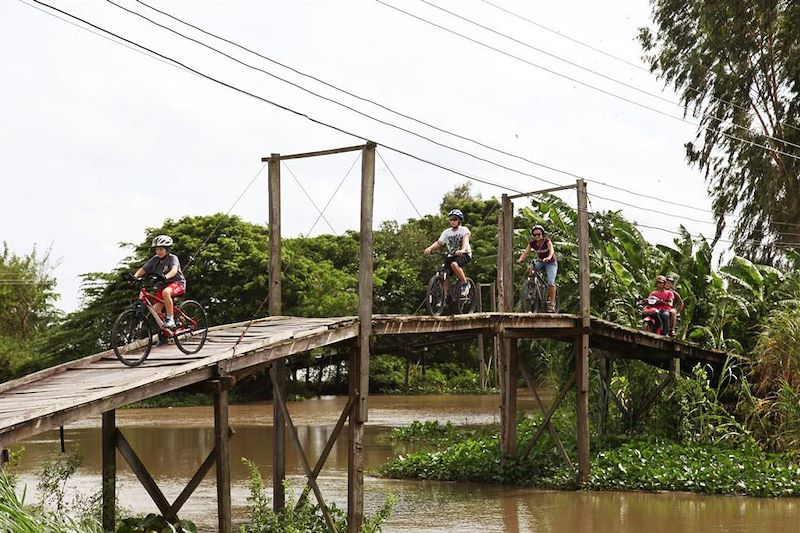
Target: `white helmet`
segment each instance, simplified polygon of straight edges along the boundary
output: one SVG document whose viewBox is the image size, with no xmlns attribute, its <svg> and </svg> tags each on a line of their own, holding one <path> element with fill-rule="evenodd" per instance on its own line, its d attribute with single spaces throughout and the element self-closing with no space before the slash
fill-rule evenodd
<svg viewBox="0 0 800 533">
<path fill-rule="evenodd" d="M 452 209 L 448 214 L 448 218 L 456 217 L 459 218 L 462 223 L 464 222 L 464 216 L 463 212 L 459 209 Z"/>
<path fill-rule="evenodd" d="M 155 237 L 152 241 L 152 247 L 163 247 L 167 248 L 173 246 L 173 240 L 170 236 L 161 234 Z"/>
</svg>

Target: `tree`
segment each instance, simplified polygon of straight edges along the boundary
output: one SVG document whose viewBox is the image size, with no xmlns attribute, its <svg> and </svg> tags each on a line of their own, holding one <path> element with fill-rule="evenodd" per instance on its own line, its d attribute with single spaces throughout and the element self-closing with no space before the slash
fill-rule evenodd
<svg viewBox="0 0 800 533">
<path fill-rule="evenodd" d="M 783 0 L 756 0 L 748 3 L 737 0 L 652 0 L 654 29 L 641 28 L 639 38 L 651 70 L 679 93 L 686 110 L 701 119 L 695 140 L 686 144 L 687 160 L 704 172 L 713 199 L 718 239 L 725 226 L 725 215 L 735 214 L 739 217 L 733 227 L 736 252 L 749 258 L 773 262 L 782 247 L 800 244 L 800 126 L 800 3 Z"/>
<path fill-rule="evenodd" d="M 56 285 L 48 250 L 40 257 L 36 249 L 27 255 L 20 256 L 10 251 L 6 243 L 3 243 L 3 249 L 0 255 L 0 382 L 9 379 L 19 368 L 35 358 L 38 350 L 37 340 L 61 316 L 54 306 L 58 296 L 54 290 Z"/>
</svg>

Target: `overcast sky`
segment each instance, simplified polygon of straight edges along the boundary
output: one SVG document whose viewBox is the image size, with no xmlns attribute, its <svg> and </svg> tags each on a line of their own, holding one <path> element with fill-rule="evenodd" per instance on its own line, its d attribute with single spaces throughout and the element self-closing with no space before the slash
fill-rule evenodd
<svg viewBox="0 0 800 533">
<path fill-rule="evenodd" d="M 262 165 L 260 158 L 272 152 L 293 153 L 358 144 L 361 139 L 336 132 L 66 23 L 16 0 L 0 2 L 0 184 L 0 238 L 19 254 L 52 246 L 61 308 L 70 312 L 79 305 L 79 274 L 112 269 L 126 254 L 118 243 L 142 240 L 146 228 L 160 225 L 165 218 L 226 212 Z M 300 2 L 172 2 L 153 0 L 149 4 L 288 65 L 391 108 L 512 153 L 593 179 L 709 209 L 710 205 L 702 175 L 685 164 L 683 143 L 694 138 L 696 127 L 604 94 L 435 28 L 371 0 Z M 519 190 L 539 189 L 547 185 L 446 149 L 358 115 L 232 61 L 107 3 L 52 0 L 52 4 L 228 83 L 370 139 Z M 646 0 L 493 2 L 537 22 L 641 66 L 637 29 L 649 23 L 650 6 Z M 677 98 L 650 74 L 594 52 L 476 0 L 430 0 L 439 5 L 542 50 L 670 100 Z M 563 184 L 574 179 L 448 136 L 338 92 L 175 22 L 132 0 L 114 1 L 221 49 L 239 59 L 385 120 L 496 162 Z M 597 76 L 447 15 L 420 1 L 385 1 L 544 67 L 678 117 L 682 109 Z M 435 212 L 443 194 L 465 179 L 379 147 L 379 151 L 422 214 Z M 592 209 L 621 209 L 631 219 L 673 230 L 682 222 L 694 233 L 712 234 L 713 226 L 678 218 L 684 216 L 710 221 L 709 213 L 683 209 L 591 184 L 588 192 L 640 206 L 640 210 L 592 197 Z M 319 206 L 325 203 L 357 156 L 351 153 L 312 160 L 292 161 L 288 165 Z M 379 159 L 376 175 L 375 220 L 404 220 L 417 215 Z M 283 174 L 284 236 L 306 234 L 318 214 L 286 170 Z M 325 212 L 336 233 L 358 228 L 358 165 Z M 264 224 L 267 217 L 266 170 L 232 211 L 246 220 Z M 655 242 L 670 243 L 674 235 L 648 229 L 645 234 Z M 472 187 L 488 198 L 504 191 L 474 182 Z M 330 233 L 328 226 L 320 222 L 312 233 Z M 646 211 L 650 208 L 672 212 L 667 216 Z M 574 193 L 562 196 L 574 204 Z"/>
</svg>

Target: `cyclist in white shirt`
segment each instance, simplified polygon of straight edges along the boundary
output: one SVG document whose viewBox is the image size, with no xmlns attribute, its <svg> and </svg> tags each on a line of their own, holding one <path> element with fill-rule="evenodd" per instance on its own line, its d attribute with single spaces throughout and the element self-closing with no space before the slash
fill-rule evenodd
<svg viewBox="0 0 800 533">
<path fill-rule="evenodd" d="M 450 228 L 444 230 L 438 239 L 423 251 L 426 255 L 430 255 L 432 252 L 440 247 L 445 247 L 447 254 L 446 262 L 459 280 L 461 284 L 460 291 L 462 296 L 465 297 L 469 294 L 469 288 L 463 268 L 471 259 L 471 248 L 469 240 L 471 234 L 470 230 L 463 225 L 464 219 L 464 213 L 459 209 L 453 209 L 447 214 L 450 221 Z"/>
</svg>

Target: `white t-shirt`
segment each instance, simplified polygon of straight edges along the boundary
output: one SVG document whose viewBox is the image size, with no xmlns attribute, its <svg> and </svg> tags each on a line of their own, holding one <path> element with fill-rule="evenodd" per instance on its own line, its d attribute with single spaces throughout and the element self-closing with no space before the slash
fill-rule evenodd
<svg viewBox="0 0 800 533">
<path fill-rule="evenodd" d="M 441 234 L 438 240 L 439 244 L 446 248 L 448 255 L 455 255 L 455 252 L 461 249 L 464 236 L 472 234 L 469 229 L 461 225 L 456 228 L 446 228 Z M 466 253 L 471 255 L 471 245 L 467 242 Z"/>
</svg>

